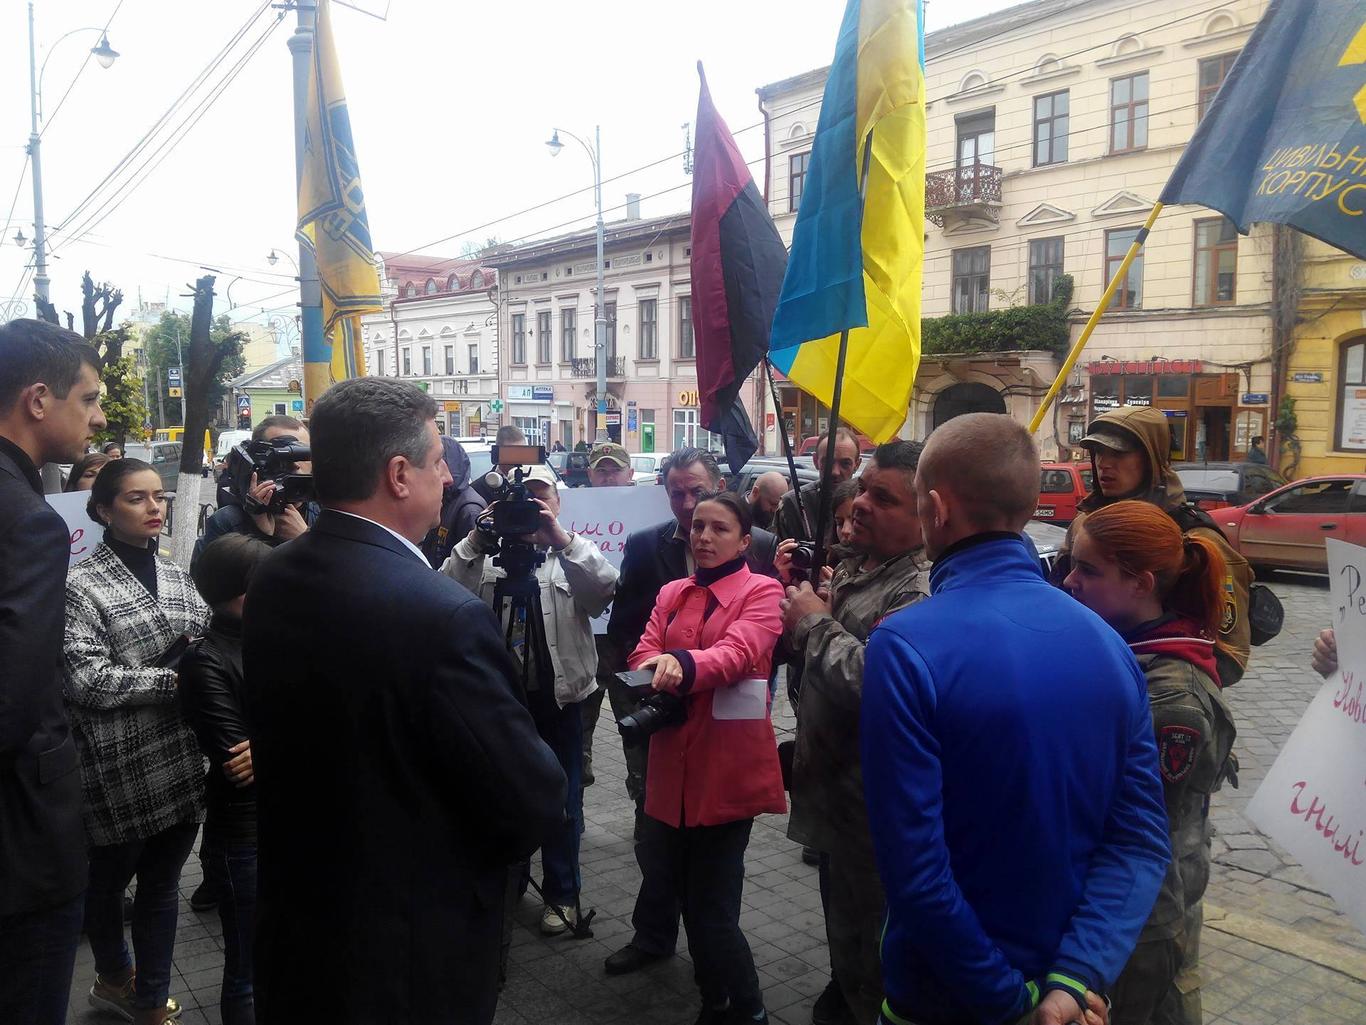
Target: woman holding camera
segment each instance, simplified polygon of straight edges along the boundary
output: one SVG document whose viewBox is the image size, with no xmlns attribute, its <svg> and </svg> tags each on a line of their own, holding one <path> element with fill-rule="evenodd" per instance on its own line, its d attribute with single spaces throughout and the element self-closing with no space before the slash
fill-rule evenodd
<svg viewBox="0 0 1366 1025">
<path fill-rule="evenodd" d="M 628 661 L 632 669 L 653 669 L 653 690 L 682 698 L 682 722 L 662 728 L 651 738 L 640 856 L 660 878 L 670 878 L 680 902 L 703 1001 L 699 1023 L 768 1021 L 751 953 L 739 924 L 745 853 L 755 815 L 786 810 L 769 704 L 768 680 L 773 650 L 781 631 L 781 585 L 772 578 L 751 574 L 743 557 L 751 542 L 751 514 L 747 504 L 731 491 L 703 495 L 693 513 L 689 539 L 697 572 L 661 588 L 644 635 Z"/>
<path fill-rule="evenodd" d="M 67 582 L 64 689 L 81 764 L 84 820 L 91 856 L 85 920 L 97 970 L 90 1003 L 141 1025 L 161 1025 L 179 1010 L 168 998 L 177 919 L 180 871 L 191 849 L 204 806 L 203 761 L 194 734 L 183 720 L 177 702 L 177 660 L 188 638 L 202 634 L 210 614 L 185 571 L 156 553 L 165 512 L 161 478 L 145 461 L 127 458 L 107 462 L 96 477 L 88 506 L 91 517 L 107 526 L 104 539 L 87 559 L 71 569 Z M 132 922 L 136 972 L 123 935 L 123 891 L 135 876 L 138 882 Z"/>
</svg>

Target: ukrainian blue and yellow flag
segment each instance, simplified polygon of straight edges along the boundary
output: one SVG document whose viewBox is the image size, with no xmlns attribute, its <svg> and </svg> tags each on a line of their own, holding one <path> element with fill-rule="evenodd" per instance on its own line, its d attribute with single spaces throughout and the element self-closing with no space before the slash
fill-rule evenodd
<svg viewBox="0 0 1366 1025">
<path fill-rule="evenodd" d="M 384 310 L 343 86 L 333 37 L 327 0 L 318 0 L 306 114 L 304 159 L 299 184 L 297 237 L 314 252 L 322 291 L 323 351 L 305 352 L 305 395 L 314 400 L 333 382 L 365 374 L 359 319 L 364 314 Z"/>
<path fill-rule="evenodd" d="M 834 392 L 840 332 L 849 328 L 849 341 L 840 417 L 879 443 L 895 437 L 905 419 L 920 357 L 921 286 L 924 250 L 925 118 L 923 3 L 918 0 L 848 0 L 827 83 L 770 342 L 770 360 L 795 384 L 829 406 Z"/>
</svg>

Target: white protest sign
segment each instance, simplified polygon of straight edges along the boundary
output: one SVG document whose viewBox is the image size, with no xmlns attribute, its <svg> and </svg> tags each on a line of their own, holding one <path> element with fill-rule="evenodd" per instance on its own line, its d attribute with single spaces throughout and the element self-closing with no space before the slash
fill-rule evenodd
<svg viewBox="0 0 1366 1025">
<path fill-rule="evenodd" d="M 597 545 L 612 564 L 620 569 L 623 557 L 626 538 L 633 532 L 661 522 L 671 517 L 666 488 L 659 486 L 634 486 L 568 489 L 560 492 L 561 507 L 559 519 L 564 528 Z M 594 633 L 599 634 L 606 632 L 607 612 L 593 621 Z"/>
<path fill-rule="evenodd" d="M 96 546 L 103 538 L 105 527 L 90 518 L 86 510 L 90 495 L 88 491 L 54 494 L 46 496 L 48 502 L 65 520 L 70 538 L 70 550 L 69 567 L 73 566 L 91 554 Z"/>
<path fill-rule="evenodd" d="M 1340 670 L 1323 684 L 1246 809 L 1249 818 L 1299 860 L 1308 875 L 1327 890 L 1360 930 L 1366 933 L 1366 822 L 1366 548 L 1331 539 L 1327 541 L 1331 594 L 1332 623 L 1337 637 Z"/>
</svg>

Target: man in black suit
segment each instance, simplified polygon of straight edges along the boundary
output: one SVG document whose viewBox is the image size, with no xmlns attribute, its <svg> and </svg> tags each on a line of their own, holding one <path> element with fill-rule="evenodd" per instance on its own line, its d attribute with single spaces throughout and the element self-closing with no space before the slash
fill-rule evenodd
<svg viewBox="0 0 1366 1025">
<path fill-rule="evenodd" d="M 668 456 L 661 468 L 674 518 L 630 534 L 625 544 L 621 574 L 608 625 L 607 644 L 613 673 L 622 670 L 643 634 L 660 589 L 665 583 L 691 575 L 695 571 L 689 540 L 693 511 L 700 497 L 723 487 L 722 473 L 714 457 L 704 449 L 682 448 Z M 624 974 L 673 953 L 676 942 L 680 909 L 669 882 L 650 879 L 637 849 L 637 860 L 642 870 L 642 881 L 633 916 L 634 936 L 628 945 L 606 958 L 605 967 L 608 974 Z M 627 788 L 636 805 L 636 835 L 638 839 L 643 809 L 649 740 L 636 746 L 626 746 Z M 755 527 L 746 557 L 752 571 L 772 576 L 777 539 L 767 531 Z M 609 685 L 609 697 L 618 720 L 632 713 L 641 703 L 636 694 L 613 676 Z"/>
<path fill-rule="evenodd" d="M 259 1025 L 306 1021 L 335 1023 L 490 1022 L 495 1009 L 506 865 L 528 855 L 563 815 L 566 779 L 513 688 L 517 677 L 491 610 L 465 588 L 430 568 L 417 545 L 438 521 L 443 490 L 449 479 L 431 398 L 411 384 L 382 377 L 338 383 L 316 402 L 311 419 L 314 481 L 322 511 L 310 531 L 278 549 L 253 576 L 244 624 L 244 671 L 258 797 L 259 873 L 255 1000 Z"/>
<path fill-rule="evenodd" d="M 100 407 L 99 357 L 77 334 L 45 322 L 20 318 L 0 327 L 0 1019 L 25 1025 L 61 1025 L 64 1021 L 82 918 L 87 869 L 79 761 L 62 698 L 59 671 L 63 645 L 66 577 L 71 536 L 61 517 L 44 499 L 38 469 L 45 463 L 76 462 L 95 433 L 107 426 Z"/>
</svg>

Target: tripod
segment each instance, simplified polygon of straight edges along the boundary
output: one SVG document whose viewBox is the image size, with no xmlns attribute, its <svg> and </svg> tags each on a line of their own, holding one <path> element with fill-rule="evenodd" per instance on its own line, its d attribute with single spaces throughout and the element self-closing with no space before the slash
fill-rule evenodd
<svg viewBox="0 0 1366 1025">
<path fill-rule="evenodd" d="M 509 611 L 505 636 L 506 649 L 520 664 L 520 679 L 523 701 L 535 719 L 547 701 L 554 703 L 554 681 L 540 598 L 540 586 L 534 572 L 545 560 L 544 553 L 525 543 L 502 539 L 494 564 L 504 569 L 505 575 L 495 582 L 493 608 L 495 615 L 501 623 L 505 606 Z M 526 878 L 531 888 L 565 925 L 575 940 L 593 937 L 591 922 L 596 914 L 595 909 L 583 912 L 580 894 L 575 893 L 575 919 L 571 922 L 557 903 L 547 901 L 543 890 L 528 871 Z M 518 624 L 522 625 L 521 653 L 518 657 L 515 634 Z"/>
</svg>

